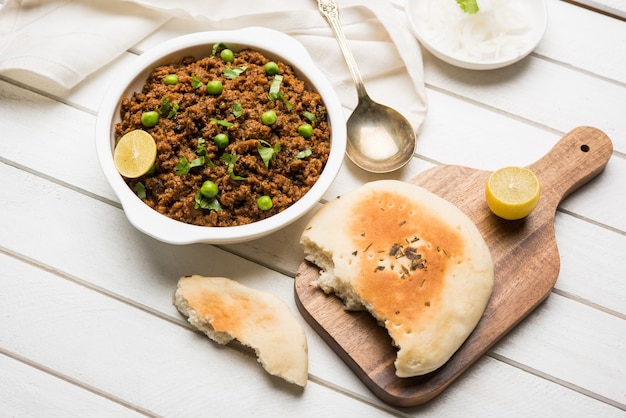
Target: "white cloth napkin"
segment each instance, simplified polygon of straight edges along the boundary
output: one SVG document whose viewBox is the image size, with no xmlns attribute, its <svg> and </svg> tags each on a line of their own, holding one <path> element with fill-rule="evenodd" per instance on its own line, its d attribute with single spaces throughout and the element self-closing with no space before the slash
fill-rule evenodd
<svg viewBox="0 0 626 418">
<path fill-rule="evenodd" d="M 19 81 L 45 90 L 49 82 L 69 90 L 90 74 L 118 56 L 161 25 L 170 18 L 161 13 L 146 9 L 135 4 L 108 0 L 7 0 L 5 5 L 0 10 L 0 72 Z"/>
<path fill-rule="evenodd" d="M 205 30 L 224 30 L 252 26 L 268 27 L 291 35 L 304 45 L 336 89 L 344 106 L 351 109 L 357 104 L 356 91 L 343 57 L 328 24 L 318 12 L 316 0 L 263 1 L 255 0 L 240 0 L 236 2 L 193 0 L 0 0 L 0 74 L 44 90 L 51 85 L 69 90 L 168 22 L 179 20 L 190 22 L 190 31 L 201 23 Z M 421 52 L 402 10 L 396 8 L 387 0 L 338 0 L 340 19 L 368 91 L 373 99 L 397 109 L 409 119 L 416 130 L 420 128 L 427 110 Z"/>
</svg>

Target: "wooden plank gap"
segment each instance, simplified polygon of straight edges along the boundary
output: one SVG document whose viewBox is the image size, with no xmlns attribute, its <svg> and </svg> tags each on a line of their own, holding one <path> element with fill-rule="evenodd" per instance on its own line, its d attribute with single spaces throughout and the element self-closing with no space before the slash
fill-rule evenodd
<svg viewBox="0 0 626 418">
<path fill-rule="evenodd" d="M 114 207 L 118 209 L 122 209 L 122 205 L 118 202 L 105 197 L 61 180 L 27 166 L 21 164 L 12 160 L 7 159 L 4 157 L 0 156 L 0 164 L 4 164 L 27 173 L 76 192 Z"/>
<path fill-rule="evenodd" d="M 379 404 L 374 402 L 370 399 L 359 395 L 333 383 L 315 376 L 309 375 L 308 381 L 320 385 L 337 393 L 360 402 L 393 416 L 401 418 L 409 418 L 413 416 L 409 414 L 401 413 L 399 410 L 385 404 Z"/>
<path fill-rule="evenodd" d="M 563 1 L 579 7 L 604 15 L 614 18 L 618 20 L 626 22 L 626 11 L 623 12 L 616 10 L 614 12 L 608 9 L 604 9 L 597 7 L 593 6 L 593 2 L 589 2 L 573 0 L 561 0 Z M 624 15 L 621 15 L 622 12 Z"/>
<path fill-rule="evenodd" d="M 557 211 L 575 218 L 606 230 L 612 232 L 616 233 L 623 236 L 626 236 L 626 231 L 617 228 L 600 222 L 594 220 L 587 217 L 582 216 L 571 211 L 563 208 L 560 205 L 557 209 Z"/>
<path fill-rule="evenodd" d="M 550 57 L 537 52 L 532 52 L 531 55 L 536 58 L 550 63 L 556 65 L 560 66 L 587 76 L 595 78 L 608 83 L 614 84 L 621 88 L 626 88 L 626 83 L 621 82 L 612 78 L 585 69 Z"/>
<path fill-rule="evenodd" d="M 46 366 L 31 360 L 16 353 L 12 352 L 0 347 L 0 354 L 19 362 L 27 366 L 38 370 L 41 372 L 79 388 L 130 410 L 148 417 L 157 417 L 159 416 L 150 411 L 144 409 L 132 404 L 109 393 L 103 391 L 84 382 L 72 378 Z"/>
<path fill-rule="evenodd" d="M 559 289 L 555 287 L 552 292 L 553 293 L 568 299 L 582 304 L 591 308 L 599 311 L 616 317 L 623 320 L 626 320 L 626 315 L 607 308 L 600 305 L 587 299 L 581 297 L 569 292 Z M 558 287 L 558 281 L 557 284 Z"/>
<path fill-rule="evenodd" d="M 486 354 L 492 358 L 531 374 L 538 377 L 559 385 L 588 397 L 594 400 L 604 403 L 622 410 L 626 411 L 626 404 L 618 402 L 584 388 L 572 383 L 548 374 L 541 371 L 518 362 L 514 360 L 491 351 Z"/>
<path fill-rule="evenodd" d="M 72 102 L 61 96 L 69 93 L 72 90 L 66 90 L 59 87 L 52 87 L 53 92 L 49 92 L 34 87 L 0 74 L 0 80 L 12 85 L 39 95 L 60 103 L 61 103 L 78 110 L 89 114 L 95 116 L 97 115 L 97 111 L 80 105 L 80 104 Z"/>
<path fill-rule="evenodd" d="M 63 271 L 57 269 L 52 266 L 40 262 L 27 256 L 8 249 L 0 245 L 0 254 L 4 254 L 10 257 L 30 265 L 65 280 L 120 302 L 173 324 L 192 331 L 197 332 L 183 317 L 173 317 L 150 307 L 139 303 L 133 300 L 107 290 L 107 289 L 97 286 L 90 282 L 78 278 Z M 242 347 L 245 349 L 239 351 L 245 351 L 248 347 Z"/>
<path fill-rule="evenodd" d="M 428 83 L 425 84 L 427 88 L 448 96 L 490 111 L 494 113 L 525 124 L 545 131 L 559 136 L 560 137 L 564 136 L 566 132 L 553 128 L 549 126 L 504 110 L 500 108 L 493 106 L 479 100 L 470 98 L 468 96 L 464 96 L 451 90 L 447 89 Z"/>
</svg>

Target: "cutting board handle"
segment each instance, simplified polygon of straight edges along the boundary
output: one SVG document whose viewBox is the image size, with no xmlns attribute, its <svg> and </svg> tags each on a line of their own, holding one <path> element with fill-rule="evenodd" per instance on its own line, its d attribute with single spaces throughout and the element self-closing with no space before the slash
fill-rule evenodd
<svg viewBox="0 0 626 418">
<path fill-rule="evenodd" d="M 550 203 L 554 210 L 563 199 L 602 171 L 606 165 L 613 152 L 613 144 L 607 135 L 597 128 L 582 126 L 569 131 L 544 157 L 527 167 L 536 173 L 542 187 L 541 199 Z"/>
</svg>

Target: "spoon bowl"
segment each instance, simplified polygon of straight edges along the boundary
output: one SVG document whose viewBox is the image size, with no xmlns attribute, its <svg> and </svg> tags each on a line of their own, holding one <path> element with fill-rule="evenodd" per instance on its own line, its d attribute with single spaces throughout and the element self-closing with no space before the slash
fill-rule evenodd
<svg viewBox="0 0 626 418">
<path fill-rule="evenodd" d="M 416 145 L 416 138 L 415 131 L 407 119 L 397 111 L 372 100 L 367 93 L 353 56 L 349 48 L 339 21 L 338 8 L 335 0 L 318 0 L 318 9 L 331 26 L 355 83 L 359 102 L 347 122 L 347 141 L 346 154 L 356 165 L 365 170 L 375 173 L 384 173 L 396 170 L 407 164 L 413 156 Z"/>
<path fill-rule="evenodd" d="M 396 170 L 407 164 L 414 154 L 416 142 L 414 130 L 408 121 L 399 113 L 393 109 L 373 101 L 368 96 L 364 96 L 359 99 L 359 103 L 347 121 L 347 142 L 346 153 L 353 163 L 365 170 L 376 173 L 384 173 Z"/>
</svg>

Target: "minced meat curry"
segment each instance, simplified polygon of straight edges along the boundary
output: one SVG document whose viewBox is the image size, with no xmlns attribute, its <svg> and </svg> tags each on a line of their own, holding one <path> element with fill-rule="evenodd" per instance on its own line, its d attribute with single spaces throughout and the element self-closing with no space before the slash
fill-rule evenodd
<svg viewBox="0 0 626 418">
<path fill-rule="evenodd" d="M 220 43 L 214 46 L 212 55 L 198 60 L 187 56 L 181 62 L 158 67 L 149 76 L 142 90 L 121 101 L 121 122 L 116 125 L 116 139 L 135 129 L 143 129 L 151 134 L 157 144 L 157 156 L 154 168 L 140 178 L 124 180 L 149 207 L 171 218 L 187 223 L 204 226 L 231 226 L 248 224 L 271 216 L 284 210 L 303 196 L 318 179 L 327 161 L 330 149 L 330 130 L 324 105 L 319 94 L 307 88 L 286 63 L 272 61 L 257 51 L 245 50 L 233 52 Z M 205 183 L 210 184 L 212 193 L 205 195 L 199 191 Z"/>
</svg>

